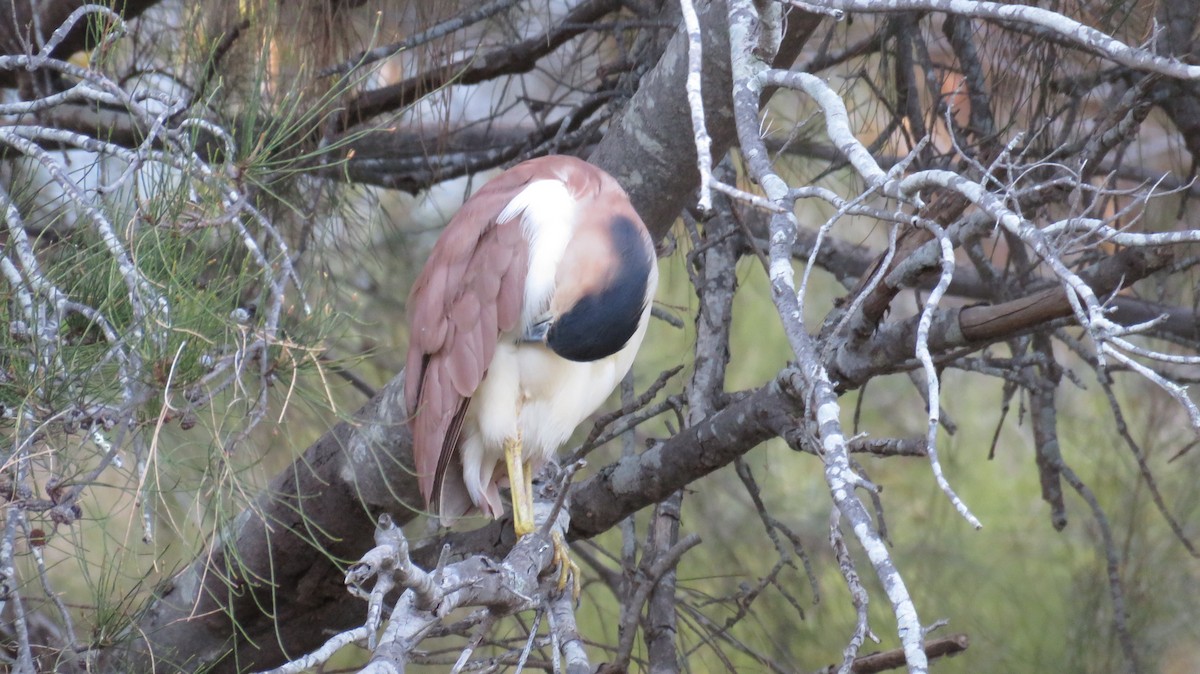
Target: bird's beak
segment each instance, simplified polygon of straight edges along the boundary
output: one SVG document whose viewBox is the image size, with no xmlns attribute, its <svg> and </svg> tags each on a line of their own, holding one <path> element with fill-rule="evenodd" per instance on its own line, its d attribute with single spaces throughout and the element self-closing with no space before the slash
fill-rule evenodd
<svg viewBox="0 0 1200 674">
<path fill-rule="evenodd" d="M 522 335 L 521 341 L 526 342 L 530 342 L 545 343 L 549 330 L 553 323 L 552 318 L 547 317 L 530 324 Z"/>
</svg>

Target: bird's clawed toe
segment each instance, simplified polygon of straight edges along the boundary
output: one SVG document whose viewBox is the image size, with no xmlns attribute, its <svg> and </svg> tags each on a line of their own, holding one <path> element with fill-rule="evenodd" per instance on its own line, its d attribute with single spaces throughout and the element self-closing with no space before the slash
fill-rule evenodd
<svg viewBox="0 0 1200 674">
<path fill-rule="evenodd" d="M 572 598 L 577 604 L 580 598 L 582 589 L 581 580 L 581 568 L 571 559 L 569 547 L 559 532 L 555 531 L 552 535 L 554 550 L 554 559 L 558 566 L 559 576 L 556 589 L 560 592 L 564 591 L 569 581 L 572 585 Z"/>
</svg>

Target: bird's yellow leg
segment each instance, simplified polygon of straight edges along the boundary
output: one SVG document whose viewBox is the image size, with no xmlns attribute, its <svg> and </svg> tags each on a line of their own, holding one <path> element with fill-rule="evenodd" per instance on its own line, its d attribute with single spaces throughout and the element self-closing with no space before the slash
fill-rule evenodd
<svg viewBox="0 0 1200 674">
<path fill-rule="evenodd" d="M 523 460 L 521 441 L 519 435 L 505 442 L 504 446 L 513 509 L 514 529 L 518 538 L 534 532 L 535 527 L 532 497 L 532 476 Z"/>
<path fill-rule="evenodd" d="M 534 532 L 536 528 L 533 506 L 532 470 L 530 465 L 522 459 L 522 447 L 519 436 L 507 441 L 504 446 L 513 510 L 514 530 L 518 538 Z M 560 592 L 566 588 L 568 581 L 572 581 L 572 596 L 577 602 L 581 594 L 581 569 L 570 557 L 569 548 L 558 531 L 553 531 L 552 538 L 554 553 L 554 560 L 559 568 L 559 577 L 557 587 Z"/>
<path fill-rule="evenodd" d="M 572 597 L 577 603 L 581 595 L 581 569 L 571 558 L 569 548 L 563 539 L 561 533 L 556 530 L 552 535 L 554 550 L 554 560 L 559 564 L 559 577 L 557 585 L 558 592 L 563 592 L 570 578 L 572 584 Z"/>
</svg>

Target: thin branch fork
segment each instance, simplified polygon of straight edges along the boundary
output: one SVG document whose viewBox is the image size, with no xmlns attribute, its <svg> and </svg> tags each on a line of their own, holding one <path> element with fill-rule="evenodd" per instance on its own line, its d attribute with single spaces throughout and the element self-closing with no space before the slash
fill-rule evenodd
<svg viewBox="0 0 1200 674">
<path fill-rule="evenodd" d="M 1056 12 L 1038 7 L 977 0 L 889 0 L 885 3 L 874 0 L 822 0 L 818 2 L 792 2 L 796 6 L 810 11 L 818 7 L 831 11 L 858 13 L 886 13 L 906 11 L 941 11 L 958 15 L 997 21 L 1008 21 L 1030 25 L 1050 30 L 1058 37 L 1134 70 L 1158 73 L 1172 77 L 1194 80 L 1200 79 L 1200 66 L 1186 64 L 1178 60 L 1161 56 L 1141 48 L 1131 47 L 1097 29 L 1087 26 Z"/>
<path fill-rule="evenodd" d="M 851 317 L 850 334 L 860 341 L 873 332 L 883 318 L 892 301 L 903 288 L 890 277 L 893 271 L 934 238 L 929 228 L 917 227 L 905 227 L 897 237 L 895 252 L 883 273 L 882 280 L 869 290 L 857 315 Z M 965 211 L 970 202 L 956 192 L 940 192 L 922 212 L 925 218 L 946 228 Z M 867 290 L 866 285 L 876 272 L 886 256 L 881 254 L 866 273 L 862 275 L 858 286 L 851 295 Z"/>
<path fill-rule="evenodd" d="M 535 505 L 537 516 L 545 521 L 542 531 L 523 537 L 500 562 L 479 554 L 448 565 L 442 559 L 432 571 L 426 571 L 413 562 L 406 537 L 388 515 L 381 516 L 376 533 L 376 545 L 346 572 L 346 583 L 351 593 L 369 601 L 366 624 L 336 635 L 312 653 L 271 670 L 270 674 L 294 674 L 323 663 L 345 644 L 360 643 L 375 651 L 363 673 L 403 672 L 420 642 L 453 611 L 468 606 L 484 606 L 493 617 L 511 615 L 528 610 L 550 610 L 563 633 L 551 635 L 569 661 L 577 665 L 567 671 L 578 671 L 582 652 L 569 598 L 564 606 L 555 574 L 546 575 L 555 560 L 551 536 L 562 536 L 569 526 L 569 513 L 558 505 L 540 499 Z M 404 589 L 379 634 L 384 597 L 396 587 Z M 374 586 L 368 591 L 364 586 L 374 579 Z"/>
<path fill-rule="evenodd" d="M 332 138 L 355 124 L 411 103 L 427 92 L 434 91 L 451 82 L 461 85 L 478 83 L 499 75 L 523 72 L 533 67 L 536 61 L 587 30 L 587 26 L 619 8 L 618 0 L 584 0 L 564 16 L 558 24 L 540 35 L 534 36 L 490 53 L 471 56 L 433 71 L 418 74 L 401 82 L 363 93 L 347 103 L 344 114 L 328 135 Z"/>
<path fill-rule="evenodd" d="M 363 51 L 341 63 L 325 68 L 316 75 L 320 77 L 327 77 L 337 75 L 345 75 L 355 70 L 438 39 L 512 8 L 517 5 L 517 0 L 490 0 L 407 38 L 399 42 Z"/>
</svg>

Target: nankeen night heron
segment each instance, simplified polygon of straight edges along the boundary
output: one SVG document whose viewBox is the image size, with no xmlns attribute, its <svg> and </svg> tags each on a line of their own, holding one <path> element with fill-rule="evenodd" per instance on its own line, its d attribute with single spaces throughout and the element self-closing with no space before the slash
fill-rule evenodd
<svg viewBox="0 0 1200 674">
<path fill-rule="evenodd" d="M 534 531 L 531 477 L 605 400 L 630 367 L 645 334 L 657 281 L 656 255 L 650 235 L 620 185 L 604 171 L 570 156 L 549 156 L 523 162 L 494 178 L 468 199 L 444 229 L 412 290 L 408 308 L 410 331 L 405 393 L 414 441 L 415 469 L 426 505 L 447 524 L 476 508 L 494 518 L 504 514 L 499 487 L 507 481 L 511 491 L 514 525 L 518 538 Z"/>
</svg>

